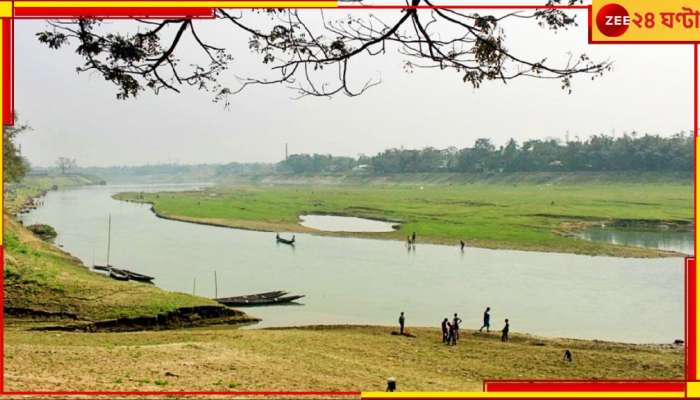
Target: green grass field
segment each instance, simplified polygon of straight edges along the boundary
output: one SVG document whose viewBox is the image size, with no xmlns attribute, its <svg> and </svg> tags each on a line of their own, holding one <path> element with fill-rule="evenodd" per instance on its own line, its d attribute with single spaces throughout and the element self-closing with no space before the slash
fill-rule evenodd
<svg viewBox="0 0 700 400">
<path fill-rule="evenodd" d="M 567 183 L 521 183 L 511 182 L 454 184 L 408 184 L 324 185 L 320 184 L 282 185 L 243 185 L 215 187 L 202 192 L 145 194 L 135 193 L 119 193 L 117 199 L 153 203 L 156 214 L 168 218 L 255 230 L 323 233 L 298 225 L 298 215 L 310 213 L 352 216 L 401 222 L 401 228 L 395 232 L 351 235 L 374 238 L 403 240 L 413 232 L 417 233 L 418 241 L 454 245 L 464 239 L 470 246 L 602 255 L 645 257 L 670 255 L 666 252 L 592 242 L 570 237 L 572 231 L 600 223 L 613 224 L 622 220 L 646 229 L 657 224 L 667 224 L 673 229 L 691 230 L 693 214 L 691 181 L 668 180 L 651 183 L 635 183 L 587 181 L 581 184 Z"/>
</svg>

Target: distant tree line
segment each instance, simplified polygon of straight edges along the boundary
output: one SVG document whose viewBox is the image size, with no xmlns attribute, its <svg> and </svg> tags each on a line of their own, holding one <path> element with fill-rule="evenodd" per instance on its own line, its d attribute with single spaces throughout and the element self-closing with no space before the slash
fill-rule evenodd
<svg viewBox="0 0 700 400">
<path fill-rule="evenodd" d="M 478 172 L 603 171 L 693 171 L 693 136 L 682 132 L 669 137 L 633 133 L 617 137 L 605 135 L 595 135 L 585 140 L 562 142 L 554 139 L 542 140 L 528 140 L 520 144 L 511 138 L 504 146 L 496 147 L 490 139 L 482 138 L 476 140 L 473 147 L 438 149 L 430 147 L 418 150 L 402 149 L 388 149 L 374 156 L 361 156 L 357 158 L 317 154 L 294 154 L 278 164 L 276 171 L 290 173 L 332 173 L 353 171 L 364 171 L 375 174 L 446 172 Z"/>
</svg>

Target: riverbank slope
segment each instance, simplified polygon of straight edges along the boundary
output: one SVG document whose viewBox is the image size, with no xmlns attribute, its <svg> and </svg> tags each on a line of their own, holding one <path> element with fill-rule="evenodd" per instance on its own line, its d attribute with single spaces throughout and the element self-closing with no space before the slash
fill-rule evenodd
<svg viewBox="0 0 700 400">
<path fill-rule="evenodd" d="M 202 307 L 225 308 L 212 300 L 183 293 L 168 292 L 153 285 L 130 281 L 126 282 L 113 280 L 105 275 L 91 271 L 76 258 L 52 245 L 39 239 L 5 213 L 4 220 L 4 307 L 9 318 L 16 316 L 25 319 L 44 321 L 44 325 L 85 324 L 108 320 L 150 317 L 172 313 L 178 310 Z M 251 318 L 240 312 L 232 322 L 239 320 L 249 322 Z"/>
<path fill-rule="evenodd" d="M 501 343 L 498 333 L 480 334 L 464 330 L 457 346 L 449 347 L 441 344 L 439 330 L 430 328 L 408 329 L 418 337 L 412 338 L 391 335 L 392 328 L 372 326 L 330 326 L 255 330 L 228 328 L 208 328 L 130 333 L 84 333 L 28 332 L 20 325 L 10 325 L 6 331 L 6 359 L 5 389 L 12 391 L 35 390 L 72 390 L 147 391 L 156 390 L 221 391 L 302 390 L 327 391 L 384 390 L 386 377 L 397 377 L 399 391 L 480 391 L 484 379 L 683 379 L 684 347 L 669 345 L 635 345 L 564 339 L 545 339 L 515 334 L 509 343 Z M 563 362 L 563 354 L 567 348 L 573 353 L 573 363 Z"/>
<path fill-rule="evenodd" d="M 94 185 L 103 185 L 107 183 L 104 180 L 96 176 L 81 174 L 48 174 L 44 175 L 33 175 L 25 176 L 20 183 L 5 183 L 4 188 L 4 212 L 15 215 L 22 210 L 33 204 L 34 199 L 43 196 L 47 191 L 76 187 Z"/>
</svg>

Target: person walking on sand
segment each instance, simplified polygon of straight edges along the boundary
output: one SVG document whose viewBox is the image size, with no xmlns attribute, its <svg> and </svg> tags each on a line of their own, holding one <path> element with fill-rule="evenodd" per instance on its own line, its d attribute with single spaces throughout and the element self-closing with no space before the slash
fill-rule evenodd
<svg viewBox="0 0 700 400">
<path fill-rule="evenodd" d="M 400 335 L 402 335 L 404 334 L 404 330 L 405 320 L 404 312 L 401 312 L 398 320 L 400 327 Z"/>
<path fill-rule="evenodd" d="M 459 325 L 461 324 L 462 320 L 458 317 L 457 313 L 454 313 L 453 323 L 454 335 L 455 336 L 454 339 L 455 343 L 459 338 Z"/>
<path fill-rule="evenodd" d="M 506 318 L 505 321 L 505 325 L 503 329 L 502 330 L 502 336 L 501 338 L 502 342 L 507 342 L 509 339 L 509 319 Z"/>
<path fill-rule="evenodd" d="M 490 307 L 487 307 L 483 315 L 483 324 L 481 328 L 480 327 L 479 332 L 482 332 L 483 329 L 486 328 L 486 332 L 488 333 L 490 329 Z"/>
<path fill-rule="evenodd" d="M 442 343 L 448 343 L 448 339 L 449 335 L 448 328 L 449 322 L 448 318 L 444 318 L 444 319 L 441 324 L 442 334 Z"/>
</svg>

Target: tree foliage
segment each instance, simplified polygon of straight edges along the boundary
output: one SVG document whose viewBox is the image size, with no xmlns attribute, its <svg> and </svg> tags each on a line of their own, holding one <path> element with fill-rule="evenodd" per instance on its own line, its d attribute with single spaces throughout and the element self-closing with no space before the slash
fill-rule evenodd
<svg viewBox="0 0 700 400">
<path fill-rule="evenodd" d="M 117 32 L 97 19 L 50 22 L 50 29 L 37 33 L 38 40 L 54 50 L 72 46 L 85 63 L 77 68 L 78 72 L 95 72 L 118 87 L 117 98 L 124 99 L 136 96 L 146 89 L 152 89 L 156 94 L 163 90 L 180 91 L 182 86 L 191 86 L 214 93 L 214 101 L 221 101 L 251 85 L 285 84 L 295 89 L 299 95 L 330 96 L 340 93 L 355 97 L 381 81 L 376 78 L 349 78 L 351 66 L 359 64 L 362 56 L 398 52 L 404 59 L 403 67 L 407 72 L 423 67 L 455 72 L 463 82 L 475 88 L 488 81 L 507 81 L 522 77 L 560 80 L 563 89 L 570 90 L 572 76 L 587 75 L 593 78 L 610 69 L 610 62 L 594 62 L 586 54 L 570 55 L 567 62 L 556 63 L 547 58 L 535 58 L 513 52 L 508 48 L 504 22 L 511 19 L 528 19 L 542 27 L 556 31 L 578 25 L 576 18 L 559 9 L 550 7 L 561 4 L 562 0 L 549 0 L 545 8 L 502 13 L 495 15 L 435 7 L 431 0 L 410 0 L 406 8 L 379 16 L 364 11 L 330 19 L 323 10 L 272 9 L 235 10 L 217 9 L 214 16 L 221 22 L 229 25 L 233 33 L 247 36 L 250 51 L 274 74 L 272 79 L 258 76 L 240 77 L 238 87 L 226 87 L 220 79 L 221 74 L 233 66 L 234 57 L 226 48 L 217 46 L 198 33 L 198 23 L 188 19 L 174 19 L 157 22 L 140 20 L 134 32 Z M 185 38 L 196 44 L 207 61 L 183 60 L 178 57 L 178 50 Z M 578 0 L 563 0 L 573 5 Z"/>
<path fill-rule="evenodd" d="M 56 166 L 60 169 L 61 173 L 65 175 L 67 171 L 74 169 L 77 167 L 77 163 L 75 159 L 67 158 L 69 157 L 63 157 L 63 156 L 58 158 L 56 162 Z"/>
<path fill-rule="evenodd" d="M 29 169 L 29 164 L 27 160 L 22 157 L 19 147 L 16 142 L 16 138 L 22 133 L 31 130 L 31 127 L 25 124 L 20 124 L 19 117 L 15 113 L 15 118 L 14 125 L 3 125 L 3 172 L 4 182 L 18 182 L 23 178 Z"/>
<path fill-rule="evenodd" d="M 335 157 L 328 155 L 293 155 L 278 165 L 281 171 L 300 173 L 331 173 L 364 170 L 374 174 L 426 173 L 447 172 L 476 173 L 564 171 L 568 172 L 583 171 L 693 171 L 693 136 L 681 133 L 668 137 L 631 133 L 618 138 L 606 135 L 595 135 L 583 141 L 569 141 L 565 143 L 552 139 L 545 140 L 533 139 L 519 144 L 512 138 L 504 146 L 495 147 L 489 139 L 483 138 L 477 139 L 472 147 L 460 149 L 453 148 L 437 149 L 430 147 L 419 150 L 411 149 L 388 149 L 372 157 L 362 156 L 355 159 L 346 157 Z"/>
</svg>

